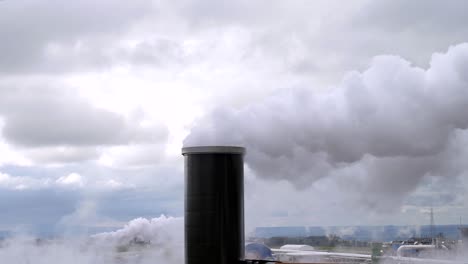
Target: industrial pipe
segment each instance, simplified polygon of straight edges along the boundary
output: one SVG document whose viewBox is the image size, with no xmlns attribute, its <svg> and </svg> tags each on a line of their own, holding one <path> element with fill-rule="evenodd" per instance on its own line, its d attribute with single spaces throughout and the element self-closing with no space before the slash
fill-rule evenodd
<svg viewBox="0 0 468 264">
<path fill-rule="evenodd" d="M 186 147 L 182 149 L 185 161 L 185 264 L 237 264 L 244 259 L 244 207 L 243 156 L 246 150 L 242 147 L 226 146 L 199 146 L 195 147 Z"/>
</svg>

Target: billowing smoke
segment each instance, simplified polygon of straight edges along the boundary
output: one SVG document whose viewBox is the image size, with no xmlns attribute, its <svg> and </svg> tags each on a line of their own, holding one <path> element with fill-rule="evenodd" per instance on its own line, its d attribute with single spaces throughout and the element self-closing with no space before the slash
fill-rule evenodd
<svg viewBox="0 0 468 264">
<path fill-rule="evenodd" d="M 123 264 L 142 264 L 159 263 L 178 264 L 183 263 L 183 219 L 162 216 L 150 220 L 139 218 L 131 221 L 123 228 L 114 232 L 102 233 L 87 238 L 47 239 L 43 240 L 29 237 L 13 237 L 0 242 L 0 263 L 11 264 Z"/>
<path fill-rule="evenodd" d="M 172 255 L 178 257 L 182 256 L 183 240 L 183 219 L 163 216 L 157 218 L 150 219 L 142 218 L 138 218 L 131 221 L 122 229 L 112 232 L 101 233 L 91 237 L 98 244 L 116 245 L 120 247 L 123 247 L 135 244 L 149 245 L 164 255 Z"/>
<path fill-rule="evenodd" d="M 242 145 L 248 148 L 246 159 L 249 167 L 260 177 L 272 179 L 287 179 L 299 188 L 309 186 L 324 177 L 333 178 L 347 189 L 364 194 L 357 200 L 371 208 L 391 208 L 402 202 L 406 194 L 414 190 L 425 176 L 442 177 L 456 177 L 465 171 L 466 148 L 468 141 L 468 116 L 466 112 L 468 108 L 468 43 L 450 47 L 445 54 L 433 54 L 428 69 L 422 69 L 397 56 L 379 56 L 374 58 L 369 68 L 362 72 L 351 72 L 345 76 L 339 85 L 325 92 L 310 87 L 291 89 L 239 110 L 220 108 L 196 123 L 183 145 Z"/>
</svg>

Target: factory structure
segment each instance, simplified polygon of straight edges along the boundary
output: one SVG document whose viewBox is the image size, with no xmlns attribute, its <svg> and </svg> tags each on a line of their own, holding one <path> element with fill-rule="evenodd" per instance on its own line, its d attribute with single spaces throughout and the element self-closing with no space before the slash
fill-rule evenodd
<svg viewBox="0 0 468 264">
<path fill-rule="evenodd" d="M 394 241 L 386 246 L 381 244 L 379 250 L 370 254 L 319 251 L 308 245 L 284 245 L 278 248 L 270 248 L 260 243 L 245 243 L 244 232 L 244 187 L 243 158 L 246 150 L 242 147 L 234 146 L 196 146 L 182 148 L 185 163 L 185 264 L 257 264 L 281 262 L 286 263 L 378 263 L 382 261 L 387 264 L 422 263 L 457 264 L 468 264 L 468 259 L 463 259 L 454 255 L 451 246 L 440 240 L 431 238 L 427 241 Z M 468 228 L 460 228 L 461 239 L 456 244 L 456 252 L 468 253 Z"/>
<path fill-rule="evenodd" d="M 244 187 L 243 158 L 245 151 L 243 147 L 220 146 L 183 147 L 182 152 L 185 158 L 185 264 L 239 264 L 239 261 L 244 261 Z"/>
<path fill-rule="evenodd" d="M 461 227 L 459 228 L 461 236 L 460 242 L 463 246 L 467 253 L 468 251 L 468 227 Z"/>
</svg>

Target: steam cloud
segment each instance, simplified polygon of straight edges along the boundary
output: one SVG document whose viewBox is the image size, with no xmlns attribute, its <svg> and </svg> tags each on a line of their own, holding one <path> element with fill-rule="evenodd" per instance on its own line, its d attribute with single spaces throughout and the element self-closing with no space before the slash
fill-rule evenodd
<svg viewBox="0 0 468 264">
<path fill-rule="evenodd" d="M 114 232 L 101 233 L 93 236 L 93 239 L 100 244 L 112 244 L 122 246 L 124 246 L 136 241 L 140 243 L 147 243 L 160 249 L 165 250 L 182 247 L 183 239 L 182 227 L 183 225 L 183 219 L 179 218 L 167 217 L 163 215 L 158 218 L 154 218 L 150 220 L 143 218 L 138 218 L 131 221 L 123 228 Z"/>
<path fill-rule="evenodd" d="M 34 264 L 111 264 L 123 264 L 127 263 L 138 264 L 160 263 L 177 264 L 183 263 L 183 219 L 162 216 L 150 220 L 139 218 L 131 221 L 123 228 L 114 232 L 103 233 L 84 239 L 65 239 L 41 240 L 25 237 L 16 237 L 0 242 L 0 255 L 1 263 Z"/>
<path fill-rule="evenodd" d="M 359 198 L 368 208 L 391 208 L 400 203 L 404 196 L 416 188 L 424 176 L 445 177 L 456 177 L 465 171 L 464 158 L 466 154 L 465 147 L 468 142 L 468 116 L 465 112 L 468 108 L 468 43 L 450 47 L 446 53 L 433 54 L 428 69 L 422 69 L 397 56 L 379 56 L 374 58 L 369 68 L 363 72 L 352 72 L 346 75 L 340 84 L 327 92 L 321 92 L 308 88 L 291 89 L 240 110 L 218 109 L 196 124 L 184 142 L 184 146 L 201 145 L 242 145 L 248 148 L 246 160 L 250 168 L 260 177 L 272 179 L 287 179 L 299 188 L 310 185 L 324 177 L 335 177 L 348 188 L 366 195 Z M 378 206 L 374 201 L 379 200 Z"/>
</svg>

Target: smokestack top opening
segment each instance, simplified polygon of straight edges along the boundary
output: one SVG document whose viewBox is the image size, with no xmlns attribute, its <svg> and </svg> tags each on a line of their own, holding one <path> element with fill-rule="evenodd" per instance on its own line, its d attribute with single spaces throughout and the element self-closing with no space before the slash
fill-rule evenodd
<svg viewBox="0 0 468 264">
<path fill-rule="evenodd" d="M 186 147 L 182 148 L 182 155 L 191 154 L 239 154 L 244 155 L 245 153 L 245 149 L 244 147 L 236 146 L 194 146 L 192 147 Z"/>
</svg>

